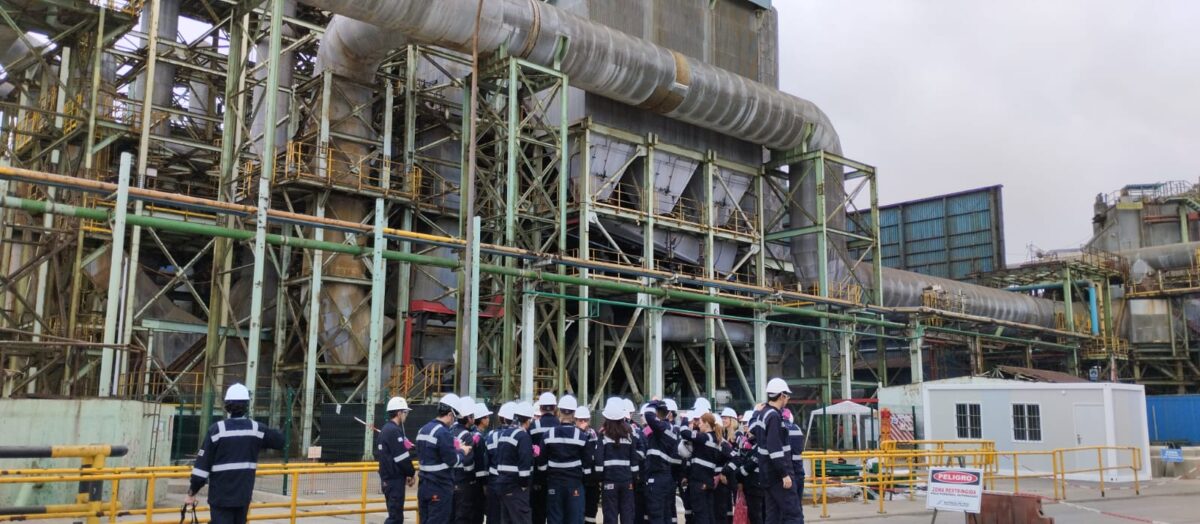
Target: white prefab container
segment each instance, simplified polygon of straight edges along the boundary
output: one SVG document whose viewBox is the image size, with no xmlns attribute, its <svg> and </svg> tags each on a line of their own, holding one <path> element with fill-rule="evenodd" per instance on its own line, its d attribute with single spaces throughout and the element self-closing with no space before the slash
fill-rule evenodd
<svg viewBox="0 0 1200 524">
<path fill-rule="evenodd" d="M 980 439 L 993 440 L 1000 451 L 1042 451 L 1093 446 L 1134 447 L 1135 451 L 1095 450 L 1066 452 L 1062 456 L 1065 471 L 1094 470 L 1102 464 L 1106 467 L 1115 465 L 1132 466 L 1134 453 L 1141 455 L 1138 478 L 1150 478 L 1149 440 L 1144 388 L 1139 385 L 1104 383 L 1075 383 L 1065 384 L 1006 381 L 1006 383 L 922 384 L 920 413 L 923 438 L 933 440 Z M 1048 474 L 1054 469 L 1050 455 L 1019 456 L 1016 466 L 1021 475 Z M 1124 482 L 1133 480 L 1134 471 L 1127 467 L 1119 470 L 1109 469 L 1103 472 L 1105 482 Z M 1101 473 L 1093 471 L 1067 474 L 1070 479 L 1098 481 Z M 1000 474 L 1010 474 L 1014 469 L 1013 458 L 1001 458 L 999 465 Z"/>
</svg>

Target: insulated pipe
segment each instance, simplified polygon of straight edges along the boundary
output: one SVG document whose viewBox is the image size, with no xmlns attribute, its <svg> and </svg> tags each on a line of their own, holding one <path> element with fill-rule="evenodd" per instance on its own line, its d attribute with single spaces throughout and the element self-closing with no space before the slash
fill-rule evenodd
<svg viewBox="0 0 1200 524">
<path fill-rule="evenodd" d="M 840 155 L 841 142 L 828 117 L 813 103 L 644 40 L 569 13 L 550 4 L 527 0 L 484 0 L 479 30 L 479 47 L 482 53 L 505 49 L 509 54 L 549 67 L 559 58 L 561 37 L 568 39 L 559 65 L 574 87 L 655 113 L 781 151 L 821 150 Z M 306 4 L 403 34 L 412 40 L 469 53 L 479 0 L 355 0 L 301 0 Z M 1023 319 L 1035 325 L 1054 327 L 1054 302 L 1011 294 L 999 290 L 884 268 L 884 304 L 919 306 L 923 289 L 935 284 L 968 297 L 968 313 L 1010 320 Z M 792 239 L 792 250 L 797 273 L 802 280 L 814 278 L 818 261 L 815 236 L 803 235 Z M 789 202 L 793 229 L 811 224 L 800 210 L 816 210 L 817 192 L 815 177 L 809 176 L 801 186 L 798 197 Z M 841 229 L 845 222 L 844 209 L 834 213 L 842 190 L 841 172 L 831 165 L 826 168 L 827 209 L 832 227 Z M 831 278 L 843 277 L 845 270 L 835 253 L 829 263 Z M 812 166 L 797 165 L 790 168 L 792 184 L 799 184 L 800 174 Z M 832 234 L 829 253 L 844 251 L 844 240 Z M 375 49 L 386 49 L 388 44 L 374 42 Z"/>
<path fill-rule="evenodd" d="M 1162 271 L 1190 268 L 1196 263 L 1196 254 L 1200 247 L 1200 242 L 1188 242 L 1141 248 L 1122 251 L 1117 254 L 1128 260 L 1131 269 L 1136 272 L 1139 268 L 1147 268 Z"/>
<path fill-rule="evenodd" d="M 517 269 L 501 265 L 481 264 L 479 269 L 484 273 L 577 286 L 586 286 L 627 294 L 643 294 L 668 299 L 702 303 L 712 303 L 730 307 L 782 314 L 792 314 L 812 318 L 824 318 L 832 321 L 893 329 L 904 329 L 906 324 L 850 314 L 835 313 L 809 308 L 778 305 L 770 302 L 751 300 L 630 283 L 606 279 L 597 279 L 565 275 L 550 271 Z M 218 237 L 244 241 L 254 239 L 254 231 L 134 214 L 126 216 L 127 224 L 206 237 Z M 0 207 L 19 209 L 35 214 L 47 213 L 106 222 L 112 219 L 112 211 L 10 196 L 0 196 Z M 321 241 L 268 233 L 266 240 L 268 244 L 278 246 L 287 245 L 299 249 L 314 249 L 356 257 L 369 256 L 372 252 L 371 248 L 337 242 Z M 460 269 L 462 263 L 456 258 L 447 258 L 386 250 L 382 253 L 385 259 L 424 266 Z"/>
<path fill-rule="evenodd" d="M 332 90 L 329 94 L 329 119 L 331 130 L 340 135 L 369 140 L 377 138 L 372 127 L 371 86 L 376 71 L 389 52 L 408 43 L 403 34 L 342 16 L 335 16 L 327 27 L 317 54 L 316 71 L 319 75 L 327 70 L 333 74 Z M 367 298 L 368 285 L 330 281 L 324 287 L 320 302 L 322 339 L 330 357 L 336 364 L 357 364 L 367 355 L 358 348 L 366 348 L 370 324 L 370 308 L 360 307 Z M 358 174 L 345 166 L 357 166 L 369 153 L 369 148 L 360 141 L 330 138 L 330 166 L 341 166 L 326 175 L 350 184 Z M 369 213 L 368 200 L 335 193 L 328 198 L 328 214 L 342 220 L 361 223 Z M 333 255 L 325 269 L 326 275 L 338 278 L 365 281 L 368 277 L 364 264 L 354 256 Z M 326 240 L 337 243 L 344 242 L 345 233 L 338 231 L 326 231 Z M 345 326 L 343 318 L 349 319 Z"/>
<path fill-rule="evenodd" d="M 647 286 L 603 279 L 583 278 L 546 271 L 513 269 L 498 265 L 483 264 L 480 271 L 504 276 L 565 284 L 571 286 L 587 286 L 628 294 L 643 294 L 670 299 L 701 303 L 711 303 L 750 310 L 796 315 L 833 321 L 892 329 L 905 329 L 907 324 L 849 314 L 832 313 L 811 308 L 782 306 L 759 300 L 744 300 L 725 296 Z M 127 224 L 207 237 L 219 237 L 243 241 L 253 239 L 255 231 L 132 214 L 126 217 Z M 9 196 L 1 196 L 0 206 L 19 209 L 36 214 L 47 213 L 106 222 L 112 220 L 112 211 Z M 371 255 L 372 249 L 346 244 L 269 234 L 266 241 L 272 245 L 287 245 L 300 249 L 313 249 L 359 257 Z M 384 259 L 426 266 L 459 269 L 460 260 L 384 250 Z M 1077 333 L 958 313 L 947 313 L 947 317 L 1022 329 L 1033 329 L 1053 336 L 1080 337 Z M 896 314 L 934 314 L 935 310 L 922 307 L 879 309 L 869 307 L 865 310 Z M 318 220 L 308 222 L 300 220 L 301 215 L 287 213 L 285 222 L 316 225 L 329 231 L 340 225 Z M 401 237 L 423 242 L 432 236 L 398 231 Z M 523 256 L 516 250 L 494 246 L 495 252 L 507 256 Z M 33 173 L 27 170 L 0 166 L 0 175 L 11 173 Z M 210 201 L 222 208 L 237 205 Z M 804 295 L 794 295 L 803 299 L 828 300 Z M 272 216 L 285 216 L 283 212 L 271 212 Z M 560 264 L 571 265 L 561 259 L 555 258 Z M 1044 341 L 1036 345 L 1055 346 Z M 82 182 L 70 177 L 61 178 Z"/>
<path fill-rule="evenodd" d="M 1015 293 L 1006 290 L 964 283 L 957 281 L 884 267 L 882 273 L 884 307 L 905 307 L 922 304 L 925 290 L 937 287 L 952 295 L 962 296 L 965 313 L 972 315 L 1051 328 L 1055 327 L 1055 312 L 1060 307 L 1058 302 Z"/>
<path fill-rule="evenodd" d="M 568 47 L 562 55 L 560 70 L 570 78 L 571 85 L 620 102 L 781 151 L 799 148 L 805 143 L 805 124 L 814 124 L 809 148 L 839 151 L 837 136 L 825 115 L 815 104 L 647 41 L 575 15 L 547 3 L 527 0 L 484 0 L 479 30 L 479 49 L 482 54 L 504 49 L 511 55 L 545 66 L 553 66 L 560 51 L 560 37 L 568 38 Z M 479 0 L 353 0 L 301 0 L 306 4 L 406 35 L 413 40 L 466 53 L 470 52 Z"/>
</svg>

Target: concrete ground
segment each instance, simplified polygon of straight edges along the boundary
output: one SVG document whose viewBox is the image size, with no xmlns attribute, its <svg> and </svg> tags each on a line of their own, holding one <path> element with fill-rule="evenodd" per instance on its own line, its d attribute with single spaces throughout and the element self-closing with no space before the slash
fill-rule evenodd
<svg viewBox="0 0 1200 524">
<path fill-rule="evenodd" d="M 1200 511 L 1195 502 L 1200 494 L 1200 480 L 1167 480 L 1144 482 L 1140 495 L 1135 494 L 1130 484 L 1110 485 L 1104 497 L 1095 484 L 1073 483 L 1068 489 L 1066 501 L 1055 502 L 1048 499 L 1043 502 L 1044 514 L 1059 523 L 1114 524 L 1138 522 L 1171 524 L 1200 523 Z M 885 514 L 879 514 L 877 500 L 832 503 L 828 505 L 828 518 L 821 518 L 821 508 L 810 504 L 812 499 L 806 499 L 805 516 L 807 522 L 884 522 L 902 524 L 925 524 L 933 521 L 933 512 L 925 509 L 924 497 L 918 493 L 911 501 L 906 494 L 899 494 L 884 503 Z M 322 480 L 322 484 L 301 485 L 299 500 L 332 500 L 357 498 L 362 475 L 347 475 L 343 478 Z M 262 482 L 255 494 L 255 502 L 288 502 L 291 498 L 281 495 L 281 485 Z M 172 483 L 165 498 L 159 500 L 159 507 L 177 508 L 181 505 L 186 484 L 181 480 Z M 1053 488 L 1048 481 L 1022 480 L 1020 492 L 1050 496 Z M 361 521 L 358 515 L 302 518 L 301 523 L 347 524 Z M 936 522 L 957 524 L 965 521 L 963 515 L 944 512 L 937 516 Z M 366 521 L 372 524 L 382 524 L 385 516 L 382 512 L 382 504 L 372 504 L 370 508 L 379 508 L 381 512 L 368 515 Z M 178 509 L 155 515 L 157 522 L 175 522 L 178 518 Z M 369 476 L 369 494 L 377 494 L 377 476 Z M 122 522 L 145 521 L 143 516 L 118 518 Z M 313 508 L 317 510 L 356 507 L 357 505 Z M 261 510 L 272 513 L 287 512 L 286 508 Z M 407 522 L 415 522 L 415 515 L 409 514 Z M 288 522 L 283 519 L 264 522 Z M 70 520 L 52 521 L 67 524 Z"/>
</svg>

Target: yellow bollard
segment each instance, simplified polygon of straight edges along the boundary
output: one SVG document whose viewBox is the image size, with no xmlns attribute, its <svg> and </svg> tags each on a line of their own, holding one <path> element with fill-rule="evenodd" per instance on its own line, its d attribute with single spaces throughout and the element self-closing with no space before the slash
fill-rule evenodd
<svg viewBox="0 0 1200 524">
<path fill-rule="evenodd" d="M 1019 493 L 1019 453 L 1015 452 L 1013 454 L 1013 493 Z"/>
<path fill-rule="evenodd" d="M 878 506 L 878 514 L 885 514 L 884 506 L 885 490 L 885 484 L 883 470 L 884 472 L 883 463 L 884 459 L 881 455 L 878 459 L 879 468 L 877 473 L 879 482 L 878 485 L 878 497 L 879 501 Z"/>
<path fill-rule="evenodd" d="M 299 471 L 292 473 L 292 481 L 291 490 L 292 490 L 289 510 L 290 516 L 290 523 L 295 524 L 297 517 L 297 503 L 299 488 Z"/>
<path fill-rule="evenodd" d="M 826 459 L 822 460 L 821 467 L 822 472 L 821 479 L 821 497 L 822 511 L 821 518 L 829 518 L 828 507 L 827 493 L 826 489 L 828 480 L 826 466 L 829 458 Z"/>
<path fill-rule="evenodd" d="M 120 479 L 115 479 L 114 478 L 109 510 L 109 523 L 117 523 L 117 509 L 119 497 L 119 493 Z"/>
<path fill-rule="evenodd" d="M 151 474 L 147 479 L 146 517 L 145 522 L 147 524 L 152 524 L 153 520 L 153 513 L 155 502 L 155 475 Z M 114 501 L 116 498 L 116 494 L 114 493 Z M 115 492 L 115 482 L 114 484 L 114 490 Z"/>
<path fill-rule="evenodd" d="M 368 490 L 368 472 L 364 471 L 362 474 L 361 487 L 361 507 L 362 512 L 360 515 L 360 524 L 366 524 L 367 488 Z"/>
<path fill-rule="evenodd" d="M 1131 460 L 1133 473 L 1135 493 L 1136 495 L 1140 495 L 1140 485 L 1139 480 L 1140 460 L 1141 456 L 1140 451 L 1136 448 L 1131 448 Z"/>
</svg>

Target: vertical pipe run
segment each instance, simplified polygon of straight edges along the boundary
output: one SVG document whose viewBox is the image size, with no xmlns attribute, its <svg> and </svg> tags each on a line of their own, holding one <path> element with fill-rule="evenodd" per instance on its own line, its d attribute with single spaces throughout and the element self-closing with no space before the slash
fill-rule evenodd
<svg viewBox="0 0 1200 524">
<path fill-rule="evenodd" d="M 469 299 L 464 315 L 468 319 L 479 319 L 480 305 L 479 299 L 481 254 L 479 238 L 476 234 L 468 246 L 467 255 L 471 262 L 467 276 L 468 295 Z M 466 346 L 463 354 L 466 360 L 459 363 L 465 369 L 463 386 L 466 396 L 477 397 L 478 357 L 478 329 L 470 329 L 467 333 Z M 481 226 L 481 217 L 475 216 L 470 218 L 473 227 L 477 232 Z M 523 334 L 527 332 L 532 336 L 534 330 L 532 325 L 524 325 Z"/>
<path fill-rule="evenodd" d="M 312 444 L 313 419 L 315 408 L 316 366 L 318 358 L 320 315 L 320 298 L 322 291 L 322 282 L 324 262 L 322 249 L 314 249 L 312 253 L 310 284 L 309 312 L 306 350 L 304 364 L 304 397 L 301 427 L 302 450 L 307 450 Z M 319 220 L 325 216 L 326 193 L 321 193 L 316 198 L 316 216 Z M 324 242 L 324 228 L 313 227 L 314 241 Z"/>
<path fill-rule="evenodd" d="M 533 329 L 522 329 L 520 343 L 521 354 L 520 365 L 520 398 L 529 399 L 534 398 L 534 379 L 536 352 Z M 534 289 L 530 283 L 526 282 L 521 305 L 521 322 L 523 326 L 534 326 L 535 319 L 536 305 L 533 293 Z"/>
<path fill-rule="evenodd" d="M 365 411 L 364 444 L 363 452 L 364 460 L 368 460 L 372 455 L 373 433 L 376 403 L 380 401 L 380 384 L 384 320 L 384 312 L 386 284 L 386 266 L 382 255 L 387 245 L 384 233 L 387 219 L 384 199 L 376 198 L 375 203 L 373 227 L 372 262 L 372 278 L 370 312 L 371 318 L 368 345 L 368 371 L 366 392 L 364 396 Z M 402 329 L 401 324 L 396 325 Z"/>
<path fill-rule="evenodd" d="M 117 199 L 111 231 L 112 241 L 110 248 L 111 261 L 109 271 L 103 337 L 98 396 L 107 397 L 113 394 L 114 346 L 117 341 L 117 321 L 121 310 L 120 306 L 121 294 L 115 291 L 120 289 L 124 256 L 125 224 L 128 204 L 130 172 L 132 165 L 132 156 L 127 152 L 121 153 L 118 181 Z"/>
</svg>

